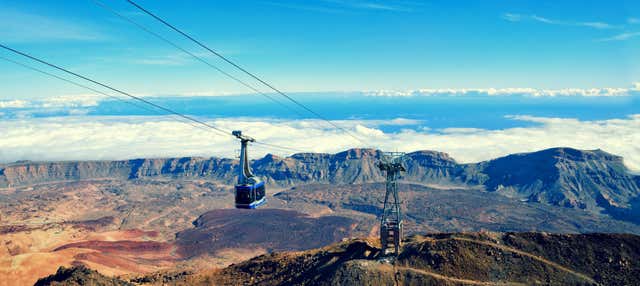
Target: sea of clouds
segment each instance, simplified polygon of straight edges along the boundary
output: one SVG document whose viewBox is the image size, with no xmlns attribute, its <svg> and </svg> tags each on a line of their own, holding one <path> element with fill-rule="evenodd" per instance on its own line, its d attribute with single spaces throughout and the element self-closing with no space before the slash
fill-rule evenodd
<svg viewBox="0 0 640 286">
<path fill-rule="evenodd" d="M 640 113 L 620 119 L 586 121 L 570 118 L 554 118 L 519 115 L 508 116 L 510 120 L 536 123 L 532 126 L 490 130 L 475 128 L 458 128 L 432 129 L 425 127 L 401 130 L 394 132 L 383 132 L 381 127 L 387 125 L 404 125 L 418 123 L 411 119 L 398 118 L 393 120 L 344 120 L 335 122 L 366 143 L 361 142 L 320 120 L 286 120 L 267 118 L 228 118 L 207 120 L 209 124 L 226 130 L 239 129 L 263 142 L 296 149 L 297 151 L 333 153 L 356 147 L 366 147 L 392 151 L 438 150 L 448 153 L 459 162 L 476 162 L 491 159 L 513 153 L 528 152 L 554 147 L 569 147 L 581 149 L 600 149 L 624 157 L 626 166 L 637 173 L 640 169 Z M 236 156 L 239 145 L 235 138 L 227 134 L 193 126 L 172 118 L 147 116 L 82 116 L 71 116 L 4 120 L 0 127 L 0 162 L 11 162 L 21 160 L 49 161 L 58 160 L 103 160 L 160 157 L 203 156 L 232 157 Z M 264 146 L 255 145 L 250 154 L 256 158 L 269 153 L 285 156 L 296 152 Z"/>
<path fill-rule="evenodd" d="M 363 92 L 366 96 L 372 96 L 401 97 L 416 96 L 465 96 L 469 95 L 478 96 L 516 96 L 539 97 L 567 97 L 571 96 L 590 97 L 606 97 L 627 96 L 636 95 L 640 90 L 640 82 L 636 82 L 630 87 L 587 88 L 573 88 L 551 89 L 529 88 L 464 88 L 426 89 L 404 90 L 376 90 Z"/>
</svg>

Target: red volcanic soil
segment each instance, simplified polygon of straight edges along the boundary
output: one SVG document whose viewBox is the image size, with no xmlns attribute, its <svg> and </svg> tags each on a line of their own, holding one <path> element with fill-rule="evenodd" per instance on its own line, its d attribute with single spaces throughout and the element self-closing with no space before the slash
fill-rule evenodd
<svg viewBox="0 0 640 286">
<path fill-rule="evenodd" d="M 55 249 L 52 253 L 59 253 L 67 249 L 73 249 L 83 251 L 74 255 L 72 264 L 84 264 L 93 268 L 97 269 L 102 273 L 110 275 L 117 275 L 129 273 L 144 273 L 154 271 L 174 265 L 176 261 L 180 260 L 179 256 L 175 255 L 175 247 L 172 243 L 152 241 L 141 241 L 125 240 L 111 241 L 89 240 L 64 245 Z"/>
<path fill-rule="evenodd" d="M 260 248 L 269 251 L 301 250 L 319 247 L 336 242 L 353 235 L 352 230 L 357 222 L 349 218 L 334 216 L 326 216 L 315 218 L 299 212 L 287 210 L 275 209 L 244 210 L 238 209 L 220 209 L 207 212 L 202 215 L 194 222 L 195 228 L 182 231 L 175 236 L 179 254 L 184 257 L 192 257 L 207 253 L 215 253 L 223 249 L 233 248 L 256 249 Z"/>
</svg>

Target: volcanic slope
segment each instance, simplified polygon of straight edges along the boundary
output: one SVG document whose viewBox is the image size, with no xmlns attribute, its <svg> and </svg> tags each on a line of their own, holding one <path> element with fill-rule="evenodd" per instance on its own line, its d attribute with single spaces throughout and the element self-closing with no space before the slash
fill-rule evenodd
<svg viewBox="0 0 640 286">
<path fill-rule="evenodd" d="M 204 213 L 194 223 L 193 227 L 178 231 L 173 240 L 165 240 L 157 232 L 137 230 L 108 230 L 109 224 L 88 230 L 84 222 L 71 225 L 61 224 L 55 227 L 43 228 L 32 227 L 26 235 L 20 230 L 0 236 L 8 247 L 24 247 L 15 249 L 11 248 L 12 252 L 0 256 L 0 286 L 9 285 L 32 285 L 37 279 L 61 266 L 85 265 L 106 275 L 140 274 L 166 269 L 179 268 L 185 270 L 200 269 L 210 267 L 222 268 L 232 263 L 274 251 L 304 250 L 340 241 L 344 238 L 367 235 L 371 228 L 368 224 L 361 228 L 359 221 L 339 216 L 328 216 L 314 217 L 291 210 L 271 209 L 248 210 L 230 209 L 219 209 Z M 40 241 L 44 235 L 60 236 L 60 233 L 73 235 L 50 239 L 52 241 Z M 42 232 L 41 236 L 34 237 L 33 232 Z M 18 240 L 25 237 L 31 240 L 23 242 Z M 41 245 L 36 246 L 29 243 L 35 241 Z M 8 283 L 10 277 L 12 282 Z"/>
<path fill-rule="evenodd" d="M 640 237 L 633 235 L 609 234 L 487 233 L 453 233 L 418 235 L 406 239 L 401 253 L 394 264 L 380 262 L 376 259 L 379 254 L 379 245 L 372 239 L 355 239 L 308 251 L 273 253 L 257 257 L 221 270 L 209 270 L 198 272 L 170 271 L 139 277 L 120 277 L 118 286 L 131 282 L 144 285 L 160 285 L 164 284 L 181 285 L 640 285 Z M 51 285 L 45 281 L 58 281 L 59 285 L 75 285 L 53 275 L 42 279 L 39 285 Z"/>
<path fill-rule="evenodd" d="M 325 248 L 306 252 L 277 254 L 262 256 L 240 264 L 231 266 L 206 278 L 220 285 L 246 284 L 261 285 L 396 285 L 516 285 L 638 285 L 640 281 L 640 237 L 632 235 L 596 234 L 563 235 L 538 233 L 468 233 L 464 234 L 435 234 L 423 236 L 414 236 L 408 239 L 394 266 L 367 259 L 376 255 L 377 249 L 373 243 L 365 240 L 350 241 Z"/>
<path fill-rule="evenodd" d="M 405 222 L 405 233 L 444 232 L 475 231 L 483 230 L 505 232 L 540 231 L 563 233 L 597 232 L 640 233 L 640 226 L 631 222 L 618 220 L 605 215 L 595 214 L 584 210 L 551 206 L 498 195 L 486 191 L 462 189 L 443 189 L 402 182 L 399 186 L 399 196 L 403 204 L 402 209 Z M 284 202 L 282 207 L 311 210 L 314 206 L 317 212 L 322 212 L 324 206 L 324 212 L 329 214 L 350 217 L 359 221 L 368 221 L 375 225 L 376 217 L 382 211 L 380 202 L 383 198 L 384 183 L 373 183 L 371 184 L 343 185 L 307 185 L 280 191 L 273 196 L 272 203 Z"/>
</svg>

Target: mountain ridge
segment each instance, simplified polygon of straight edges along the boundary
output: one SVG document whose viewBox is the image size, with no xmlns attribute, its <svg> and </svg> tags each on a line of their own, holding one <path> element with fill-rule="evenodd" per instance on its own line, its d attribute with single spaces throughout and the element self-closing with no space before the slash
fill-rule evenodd
<svg viewBox="0 0 640 286">
<path fill-rule="evenodd" d="M 603 211 L 623 219 L 634 219 L 637 215 L 640 193 L 640 176 L 632 175 L 624 165 L 622 157 L 599 150 L 581 150 L 564 147 L 558 147 L 534 152 L 513 154 L 477 163 L 458 163 L 446 153 L 425 150 L 408 153 L 404 162 L 407 172 L 403 174 L 403 180 L 420 183 L 481 189 L 512 198 L 563 207 L 581 209 L 596 213 Z M 115 178 L 130 180 L 161 177 L 200 178 L 212 179 L 227 184 L 234 184 L 238 164 L 238 160 L 223 158 L 182 157 L 184 158 L 140 159 L 112 161 L 21 162 L 0 165 L 0 188 L 16 187 L 55 181 Z M 374 149 L 350 149 L 336 154 L 318 153 L 300 153 L 284 158 L 269 154 L 252 162 L 253 171 L 273 187 L 290 187 L 303 184 L 319 183 L 334 184 L 354 184 L 385 181 L 382 173 L 375 165 L 382 153 Z"/>
</svg>

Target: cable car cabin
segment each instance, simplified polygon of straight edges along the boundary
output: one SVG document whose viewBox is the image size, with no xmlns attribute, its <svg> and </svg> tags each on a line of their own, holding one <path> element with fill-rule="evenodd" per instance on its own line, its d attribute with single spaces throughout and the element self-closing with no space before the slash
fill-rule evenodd
<svg viewBox="0 0 640 286">
<path fill-rule="evenodd" d="M 265 203 L 266 202 L 265 195 L 265 189 L 264 182 L 260 182 L 256 184 L 246 185 L 236 185 L 235 188 L 236 191 L 235 196 L 235 202 L 236 208 L 253 209 Z"/>
<path fill-rule="evenodd" d="M 249 165 L 248 152 L 247 153 L 248 142 L 254 142 L 256 139 L 242 135 L 241 131 L 233 131 L 232 134 L 238 138 L 241 142 L 240 160 L 239 169 L 238 182 L 235 187 L 235 204 L 236 208 L 254 209 L 266 202 L 265 193 L 265 183 L 252 173 Z"/>
</svg>

